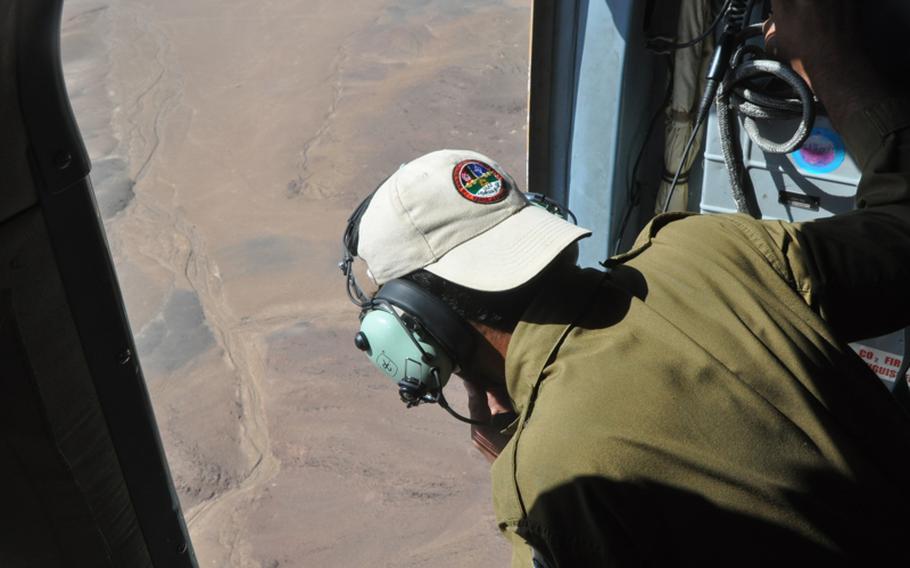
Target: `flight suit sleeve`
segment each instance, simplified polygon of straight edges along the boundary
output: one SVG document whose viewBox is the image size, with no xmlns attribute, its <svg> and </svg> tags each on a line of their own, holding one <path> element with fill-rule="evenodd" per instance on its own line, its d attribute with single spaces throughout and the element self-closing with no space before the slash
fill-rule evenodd
<svg viewBox="0 0 910 568">
<path fill-rule="evenodd" d="M 910 325 L 910 99 L 891 99 L 868 108 L 839 126 L 852 155 L 863 172 L 856 198 L 857 209 L 848 213 L 806 223 L 765 222 L 765 226 L 790 272 L 789 277 L 807 302 L 822 316 L 842 339 L 848 341 L 882 335 Z"/>
</svg>

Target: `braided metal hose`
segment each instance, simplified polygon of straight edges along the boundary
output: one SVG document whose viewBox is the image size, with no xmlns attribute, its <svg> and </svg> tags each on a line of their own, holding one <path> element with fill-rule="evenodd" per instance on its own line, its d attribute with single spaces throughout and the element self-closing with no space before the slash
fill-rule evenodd
<svg viewBox="0 0 910 568">
<path fill-rule="evenodd" d="M 748 201 L 754 192 L 744 161 L 736 130 L 734 112 L 743 117 L 743 125 L 750 139 L 766 153 L 785 154 L 797 150 L 808 138 L 815 120 L 815 99 L 809 87 L 801 77 L 786 65 L 778 61 L 765 58 L 764 52 L 756 46 L 743 45 L 732 57 L 731 68 L 720 88 L 716 97 L 718 123 L 723 154 L 730 178 L 732 193 L 738 211 L 759 218 L 760 214 L 754 201 Z M 786 120 L 799 118 L 799 124 L 790 139 L 782 143 L 772 141 L 760 134 L 757 120 Z M 779 79 L 788 85 L 791 90 L 785 97 L 762 92 L 751 86 L 752 79 L 769 76 Z M 749 35 L 755 35 L 757 31 L 755 27 L 748 29 Z M 748 61 L 742 61 L 748 56 L 752 56 Z"/>
</svg>

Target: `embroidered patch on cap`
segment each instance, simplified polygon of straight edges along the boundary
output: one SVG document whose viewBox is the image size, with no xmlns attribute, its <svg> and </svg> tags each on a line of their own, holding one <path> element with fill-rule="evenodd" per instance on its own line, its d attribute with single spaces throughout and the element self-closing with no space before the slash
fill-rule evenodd
<svg viewBox="0 0 910 568">
<path fill-rule="evenodd" d="M 453 181 L 456 188 L 462 196 L 471 201 L 478 203 L 493 203 L 504 199 L 508 192 L 508 187 L 502 175 L 488 164 L 477 160 L 464 160 L 456 165 L 453 171 Z"/>
</svg>

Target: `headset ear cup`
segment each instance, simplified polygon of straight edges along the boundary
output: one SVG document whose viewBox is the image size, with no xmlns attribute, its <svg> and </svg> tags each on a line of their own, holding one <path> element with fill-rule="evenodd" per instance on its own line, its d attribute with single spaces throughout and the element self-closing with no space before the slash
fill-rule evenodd
<svg viewBox="0 0 910 568">
<path fill-rule="evenodd" d="M 410 329 L 401 316 L 393 312 L 392 306 L 380 304 L 365 310 L 362 316 L 360 329 L 355 339 L 355 345 L 366 353 L 376 367 L 400 385 L 405 384 L 414 386 L 415 392 L 431 393 L 444 387 L 454 369 L 453 361 L 435 339 L 417 329 Z"/>
<path fill-rule="evenodd" d="M 420 326 L 428 332 L 441 346 L 457 366 L 468 366 L 473 359 L 477 342 L 476 331 L 441 300 L 415 283 L 405 279 L 396 279 L 383 284 L 374 299 L 387 302 L 399 308 L 417 320 Z"/>
</svg>

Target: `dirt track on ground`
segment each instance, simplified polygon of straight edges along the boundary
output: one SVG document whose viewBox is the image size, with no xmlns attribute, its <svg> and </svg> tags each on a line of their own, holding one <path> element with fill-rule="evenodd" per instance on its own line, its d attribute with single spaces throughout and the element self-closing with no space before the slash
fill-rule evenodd
<svg viewBox="0 0 910 568">
<path fill-rule="evenodd" d="M 363 0 L 356 2 L 320 0 L 163 0 L 150 4 L 132 0 L 67 0 L 63 28 L 64 66 L 73 106 L 93 161 L 93 181 L 169 461 L 201 565 L 270 568 L 297 566 L 473 566 L 506 564 L 509 552 L 494 527 L 486 462 L 469 447 L 467 429 L 436 408 L 403 409 L 392 386 L 351 347 L 357 311 L 348 303 L 336 265 L 344 221 L 354 205 L 401 162 L 441 147 L 464 147 L 486 152 L 523 179 L 529 9 L 527 1 Z"/>
</svg>

